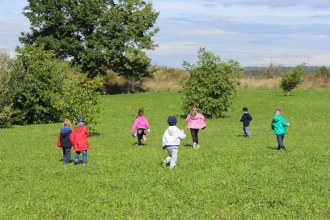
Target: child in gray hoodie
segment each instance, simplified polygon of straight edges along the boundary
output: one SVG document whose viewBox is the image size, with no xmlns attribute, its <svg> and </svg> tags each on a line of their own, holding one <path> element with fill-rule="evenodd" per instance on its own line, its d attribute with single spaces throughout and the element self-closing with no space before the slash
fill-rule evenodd
<svg viewBox="0 0 330 220">
<path fill-rule="evenodd" d="M 163 149 L 167 149 L 168 155 L 162 163 L 162 167 L 165 168 L 169 165 L 172 170 L 176 165 L 177 160 L 178 148 L 180 144 L 180 140 L 185 138 L 186 136 L 183 131 L 176 127 L 177 120 L 175 116 L 169 116 L 168 118 L 168 122 L 169 126 L 164 133 L 162 140 L 162 143 Z"/>
</svg>

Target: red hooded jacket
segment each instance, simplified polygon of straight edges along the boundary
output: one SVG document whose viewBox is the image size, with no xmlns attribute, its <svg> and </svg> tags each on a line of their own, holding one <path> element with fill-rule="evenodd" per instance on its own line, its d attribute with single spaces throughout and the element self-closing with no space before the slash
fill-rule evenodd
<svg viewBox="0 0 330 220">
<path fill-rule="evenodd" d="M 82 126 L 75 126 L 74 131 L 71 133 L 70 138 L 71 142 L 73 145 L 74 151 L 81 151 L 88 150 L 89 146 L 88 139 L 89 134 L 88 127 L 84 125 Z"/>
</svg>

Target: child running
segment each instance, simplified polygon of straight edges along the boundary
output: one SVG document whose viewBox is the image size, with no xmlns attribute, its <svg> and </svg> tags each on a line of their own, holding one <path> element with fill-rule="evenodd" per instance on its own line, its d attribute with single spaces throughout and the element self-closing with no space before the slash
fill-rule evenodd
<svg viewBox="0 0 330 220">
<path fill-rule="evenodd" d="M 138 111 L 138 115 L 136 118 L 134 123 L 132 127 L 132 133 L 133 137 L 137 136 L 138 140 L 138 145 L 141 146 L 142 144 L 142 140 L 146 141 L 146 130 L 150 131 L 150 126 L 148 121 L 144 115 L 144 109 L 142 106 Z"/>
<path fill-rule="evenodd" d="M 80 154 L 82 153 L 82 165 L 86 165 L 87 163 L 87 152 L 89 148 L 88 138 L 89 134 L 88 128 L 85 124 L 84 126 L 84 117 L 82 116 L 78 116 L 77 119 L 78 124 L 75 127 L 73 132 L 71 136 L 71 141 L 73 144 L 74 149 L 76 153 L 75 154 L 74 165 L 78 165 L 79 161 Z"/>
<path fill-rule="evenodd" d="M 61 149 L 62 147 L 63 153 L 63 164 L 69 164 L 71 159 L 71 152 L 72 144 L 70 138 L 71 130 L 70 128 L 71 122 L 69 119 L 65 119 L 64 122 L 63 127 L 62 127 L 58 136 L 58 149 Z"/>
<path fill-rule="evenodd" d="M 188 123 L 187 128 L 189 128 L 191 133 L 193 144 L 193 148 L 195 149 L 201 147 L 199 146 L 198 133 L 199 129 L 203 129 L 207 126 L 204 121 L 205 121 L 205 117 L 200 113 L 198 113 L 197 108 L 198 107 L 193 106 L 191 109 L 190 113 L 187 115 L 186 120 Z"/>
<path fill-rule="evenodd" d="M 243 124 L 243 130 L 245 134 L 245 136 L 250 137 L 248 138 L 252 138 L 252 136 L 248 128 L 249 124 L 250 126 L 250 121 L 252 120 L 252 116 L 249 114 L 248 109 L 247 107 L 243 107 L 242 112 L 243 110 L 243 113 L 241 117 L 240 122 L 244 123 Z"/>
<path fill-rule="evenodd" d="M 162 167 L 165 168 L 169 165 L 171 169 L 175 168 L 177 160 L 178 153 L 178 149 L 180 144 L 180 140 L 185 138 L 186 136 L 183 131 L 176 127 L 177 120 L 175 116 L 169 116 L 168 118 L 168 122 L 169 126 L 165 131 L 162 139 L 162 143 L 163 149 L 167 149 L 168 155 L 162 163 Z"/>
<path fill-rule="evenodd" d="M 282 150 L 286 150 L 286 148 L 284 144 L 283 144 L 285 133 L 286 135 L 286 127 L 290 126 L 289 125 L 284 118 L 284 117 L 281 116 L 281 109 L 277 108 L 276 107 L 275 112 L 271 126 L 276 136 L 278 144 L 278 146 L 277 150 L 284 149 Z"/>
</svg>

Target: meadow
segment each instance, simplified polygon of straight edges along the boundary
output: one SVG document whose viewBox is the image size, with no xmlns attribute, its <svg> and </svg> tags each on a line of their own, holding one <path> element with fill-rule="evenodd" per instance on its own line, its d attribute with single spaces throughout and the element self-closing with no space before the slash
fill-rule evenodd
<svg viewBox="0 0 330 220">
<path fill-rule="evenodd" d="M 61 123 L 41 125 L 15 126 L 0 129 L 0 185 L 1 189 L 0 204 L 0 219 L 207 219 L 330 219 L 330 150 L 329 146 L 330 96 L 330 89 L 299 89 L 294 91 L 292 96 L 286 97 L 279 89 L 241 89 L 233 101 L 233 110 L 225 114 L 223 118 L 206 120 L 208 127 L 199 133 L 201 148 L 192 150 L 189 130 L 185 130 L 188 137 L 180 145 L 177 167 L 173 170 L 162 169 L 160 164 L 167 154 L 161 147 L 161 138 L 167 126 L 167 116 L 172 115 L 178 116 L 178 128 L 185 128 L 185 116 L 181 110 L 181 96 L 175 92 L 146 93 L 103 96 L 102 101 L 103 112 L 99 124 L 94 127 L 98 133 L 91 135 L 87 166 L 62 165 L 62 152 L 56 148 L 57 138 Z M 278 151 L 275 137 L 271 129 L 270 124 L 275 107 L 281 107 L 285 118 L 290 124 L 285 140 L 287 151 Z M 147 135 L 148 139 L 144 147 L 138 147 L 135 140 L 131 135 L 130 131 L 139 106 L 144 106 L 146 115 L 151 125 L 151 130 Z M 240 120 L 242 106 L 248 106 L 253 119 L 250 128 L 253 139 L 244 138 Z"/>
</svg>

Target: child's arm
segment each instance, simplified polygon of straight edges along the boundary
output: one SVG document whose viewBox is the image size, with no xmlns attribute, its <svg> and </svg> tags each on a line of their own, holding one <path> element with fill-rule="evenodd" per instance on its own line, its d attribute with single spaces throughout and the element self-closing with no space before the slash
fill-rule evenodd
<svg viewBox="0 0 330 220">
<path fill-rule="evenodd" d="M 186 136 L 182 128 L 181 132 L 178 128 L 178 136 L 180 139 L 184 139 Z"/>
<path fill-rule="evenodd" d="M 136 135 L 136 133 L 137 119 L 136 119 L 132 127 L 132 131 L 131 132 L 134 137 Z"/>
<path fill-rule="evenodd" d="M 253 117 L 249 114 L 249 121 L 252 121 Z"/>
<path fill-rule="evenodd" d="M 60 133 L 58 136 L 57 146 L 59 150 L 60 149 L 61 149 L 60 137 Z"/>
<path fill-rule="evenodd" d="M 289 127 L 289 122 L 288 124 L 284 118 L 283 117 L 282 125 L 285 127 Z"/>
</svg>

